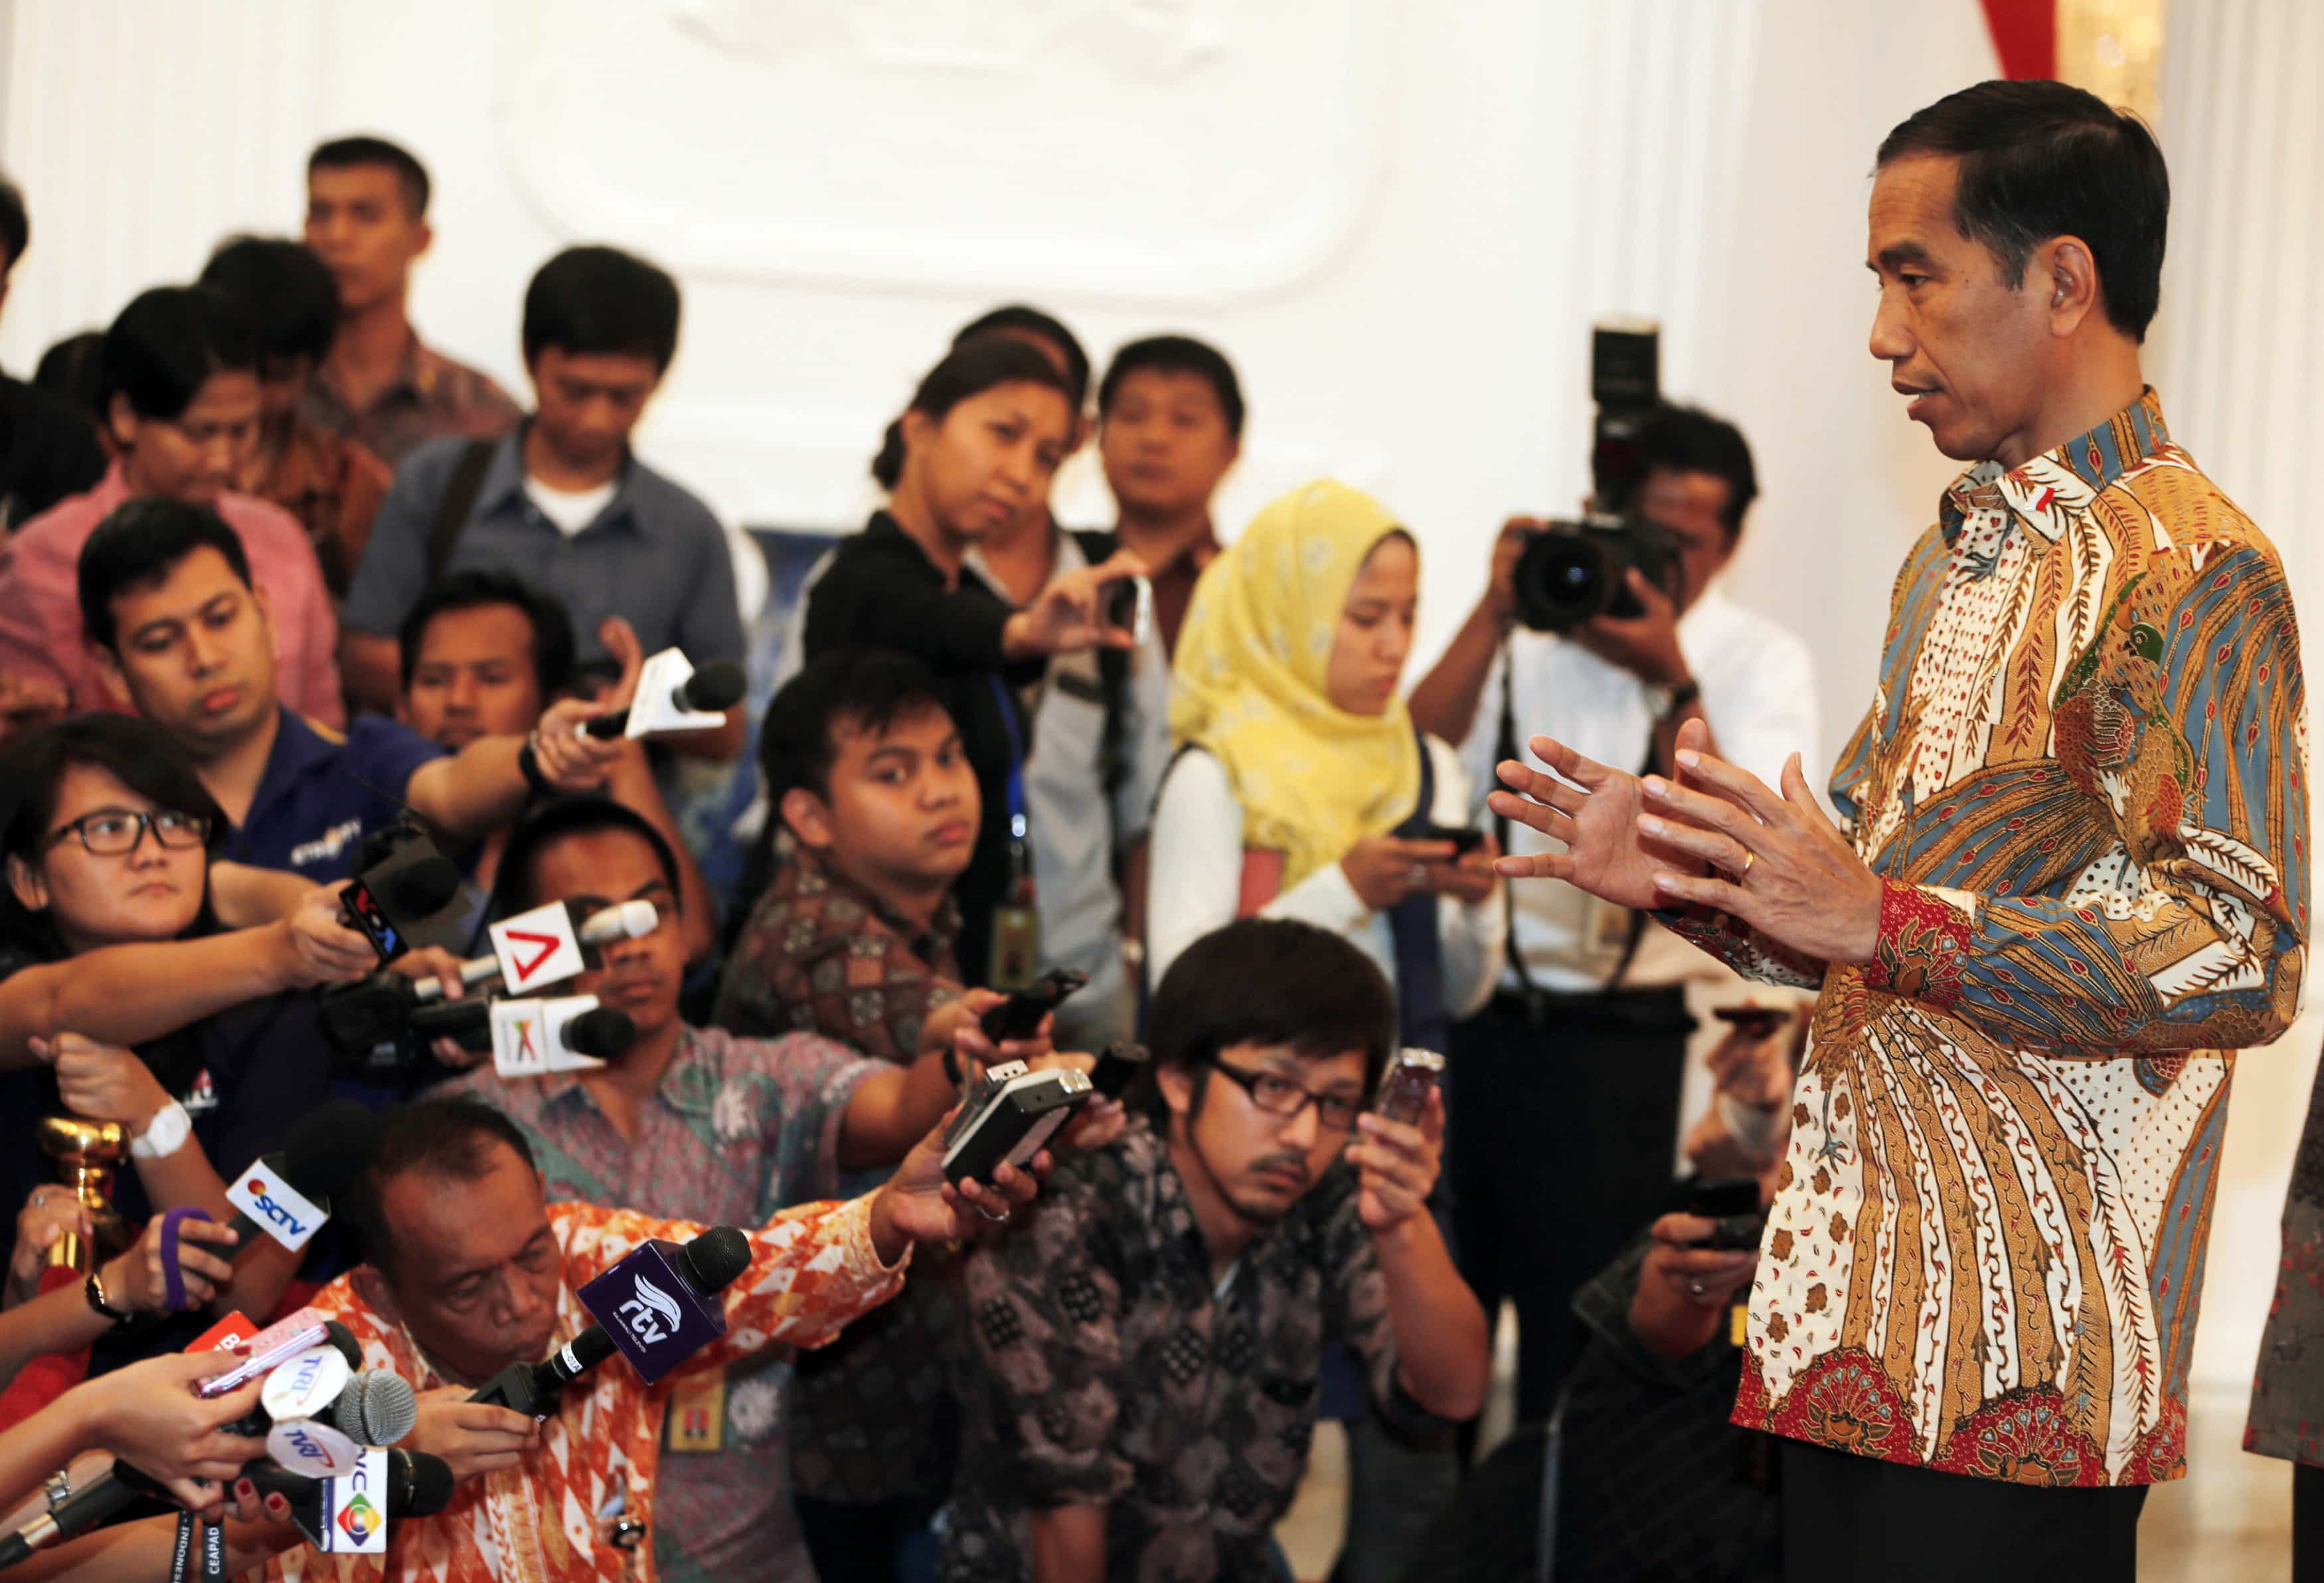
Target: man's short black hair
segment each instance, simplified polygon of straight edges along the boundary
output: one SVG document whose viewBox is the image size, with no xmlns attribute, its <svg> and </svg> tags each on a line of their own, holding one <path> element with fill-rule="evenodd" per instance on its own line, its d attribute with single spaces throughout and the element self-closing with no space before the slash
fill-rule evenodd
<svg viewBox="0 0 2324 1583">
<path fill-rule="evenodd" d="M 5 175 L 0 175 L 0 251 L 5 251 L 5 259 L 0 261 L 0 276 L 5 276 L 23 257 L 29 245 L 30 232 L 28 213 L 21 189 Z"/>
<path fill-rule="evenodd" d="M 995 333 L 1029 335 L 1049 341 L 1062 352 L 1065 359 L 1065 380 L 1077 418 L 1086 402 L 1092 369 L 1090 359 L 1081 343 L 1061 320 L 1041 309 L 1024 304 L 1010 304 L 996 308 L 963 327 L 954 336 L 952 345 L 955 349 L 980 336 Z"/>
<path fill-rule="evenodd" d="M 792 788 L 803 788 L 828 799 L 830 769 L 836 759 L 838 732 L 843 726 L 879 736 L 899 720 L 929 710 L 945 711 L 934 673 L 914 657 L 886 649 L 843 649 L 817 656 L 774 694 L 762 721 L 758 750 L 770 806 L 779 820 L 781 799 Z"/>
<path fill-rule="evenodd" d="M 1098 388 L 1098 410 L 1102 419 L 1110 412 L 1121 382 L 1130 373 L 1144 370 L 1191 373 L 1205 379 L 1213 388 L 1231 436 L 1240 440 L 1245 422 L 1245 405 L 1235 370 L 1225 355 L 1211 345 L 1192 336 L 1175 334 L 1148 337 L 1124 345 L 1115 354 Z"/>
<path fill-rule="evenodd" d="M 285 238 L 236 235 L 222 244 L 206 263 L 199 283 L 222 294 L 254 333 L 262 357 L 282 361 L 305 358 L 319 364 L 327 354 L 336 331 L 341 304 L 335 278 L 319 258 L 303 244 Z"/>
<path fill-rule="evenodd" d="M 383 1117 L 378 1150 L 342 1198 L 336 1212 L 353 1238 L 355 1256 L 393 1281 L 394 1242 L 383 1209 L 384 1192 L 389 1182 L 416 1169 L 464 1181 L 478 1181 L 493 1168 L 495 1143 L 511 1147 L 530 1169 L 538 1170 L 534 1154 L 521 1129 L 500 1109 L 480 1100 L 464 1096 L 438 1096 L 393 1106 Z"/>
<path fill-rule="evenodd" d="M 566 248 L 541 266 L 529 284 L 522 307 L 521 349 L 528 367 L 550 346 L 570 354 L 623 354 L 649 358 L 658 373 L 666 371 L 676 353 L 680 315 L 680 292 L 671 275 L 643 259 L 610 246 L 592 245 Z"/>
<path fill-rule="evenodd" d="M 1752 455 L 1745 438 L 1734 424 L 1696 408 L 1673 405 L 1658 409 L 1643 422 L 1636 442 L 1640 476 L 1654 470 L 1700 473 L 1718 477 L 1728 484 L 1728 495 L 1720 513 L 1730 545 L 1738 537 L 1747 511 L 1757 496 L 1758 487 Z"/>
<path fill-rule="evenodd" d="M 1197 1111 L 1206 1089 L 1210 1059 L 1240 1044 L 1287 1047 L 1304 1058 L 1323 1058 L 1357 1048 L 1364 1052 L 1366 1095 L 1375 1091 L 1396 1042 L 1397 1024 L 1393 993 L 1377 965 L 1344 936 L 1296 920 L 1257 918 L 1238 919 L 1194 941 L 1173 962 L 1156 989 L 1148 1015 L 1148 1040 L 1153 1071 L 1176 1066 L 1193 1074 Z M 1157 1127 L 1167 1127 L 1167 1110 L 1147 1078 L 1147 1111 Z"/>
<path fill-rule="evenodd" d="M 401 687 L 410 691 L 426 630 L 435 617 L 447 612 L 501 605 L 521 610 L 532 626 L 530 651 L 539 693 L 545 704 L 569 686 L 575 667 L 576 640 L 569 613 L 560 600 L 513 573 L 499 568 L 475 567 L 451 572 L 428 586 L 400 629 Z"/>
<path fill-rule="evenodd" d="M 1922 154 L 1955 157 L 1960 161 L 1953 220 L 1960 234 L 1982 244 L 1998 260 L 2006 284 L 2020 286 L 2033 249 L 2057 236 L 2076 235 L 2090 248 L 2108 321 L 2142 342 L 2158 307 L 2170 203 L 2166 161 L 2150 129 L 2133 114 L 2111 108 L 2086 90 L 2052 80 L 1989 80 L 1946 96 L 1896 125 L 1879 146 L 1877 165 Z"/>
<path fill-rule="evenodd" d="M 246 320 L 223 294 L 207 286 L 152 288 L 132 299 L 105 333 L 97 412 L 108 422 L 115 395 L 126 396 L 132 410 L 142 419 L 168 421 L 180 417 L 213 375 L 232 371 L 255 372 L 258 361 L 257 342 Z"/>
<path fill-rule="evenodd" d="M 414 219 L 425 218 L 431 194 L 431 182 L 425 166 L 405 148 L 383 137 L 361 133 L 326 141 L 312 150 L 308 163 L 309 174 L 321 169 L 342 170 L 378 165 L 392 170 L 398 178 L 410 213 Z"/>
<path fill-rule="evenodd" d="M 531 871 L 538 855 L 552 842 L 574 835 L 616 830 L 636 835 L 649 845 L 673 895 L 673 906 L 682 906 L 683 895 L 678 862 L 669 841 L 643 815 L 625 805 L 596 793 L 559 796 L 533 808 L 517 823 L 503 851 L 495 888 L 496 912 L 503 917 L 542 905 Z"/>
<path fill-rule="evenodd" d="M 127 500 L 109 512 L 83 544 L 77 566 L 78 594 L 85 632 L 89 641 L 117 653 L 112 601 L 127 590 L 160 583 L 181 562 L 203 546 L 217 549 L 245 587 L 253 585 L 249 565 L 240 537 L 210 506 L 146 495 Z"/>
</svg>

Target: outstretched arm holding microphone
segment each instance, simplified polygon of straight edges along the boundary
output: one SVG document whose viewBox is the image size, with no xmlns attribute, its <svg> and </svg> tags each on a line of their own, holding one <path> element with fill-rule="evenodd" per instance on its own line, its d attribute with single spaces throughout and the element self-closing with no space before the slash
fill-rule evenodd
<svg viewBox="0 0 2324 1583">
<path fill-rule="evenodd" d="M 86 1282 L 51 1290 L 0 1313 L 0 1383 L 12 1378 L 33 1358 L 46 1353 L 73 1351 L 90 1344 L 119 1322 L 97 1311 L 88 1286 L 93 1282 L 106 1306 L 131 1317 L 163 1311 L 169 1302 L 169 1278 L 161 1259 L 165 1226 L 158 1216 L 131 1248 L 99 1268 Z M 189 1304 L 207 1303 L 232 1281 L 235 1271 L 228 1261 L 238 1238 L 231 1227 L 189 1218 L 179 1226 L 177 1242 L 179 1275 Z"/>
</svg>

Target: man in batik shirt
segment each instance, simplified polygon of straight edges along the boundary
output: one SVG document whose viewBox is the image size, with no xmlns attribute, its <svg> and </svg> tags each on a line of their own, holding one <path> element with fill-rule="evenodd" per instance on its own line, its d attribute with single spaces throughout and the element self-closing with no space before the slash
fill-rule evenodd
<svg viewBox="0 0 2324 1583">
<path fill-rule="evenodd" d="M 932 1134 L 876 1195 L 787 1210 L 749 1232 L 752 1260 L 723 1294 L 727 1332 L 650 1387 L 617 1356 L 564 1390 L 558 1408 L 544 1422 L 466 1398 L 510 1363 L 537 1361 L 592 1322 L 575 1293 L 649 1238 L 686 1244 L 706 1227 L 598 1206 L 549 1201 L 524 1134 L 495 1109 L 466 1098 L 430 1098 L 389 1113 L 377 1155 L 343 1207 L 366 1262 L 318 1292 L 312 1305 L 353 1331 L 366 1368 L 388 1368 L 410 1382 L 422 1397 L 419 1422 L 401 1444 L 444 1458 L 458 1484 L 449 1505 L 433 1517 L 392 1521 L 385 1556 L 331 1555 L 294 1549 L 269 1566 L 270 1579 L 401 1579 L 412 1583 L 652 1583 L 660 1432 L 672 1393 L 706 1372 L 775 1346 L 817 1347 L 901 1288 L 905 1256 L 914 1244 L 964 1237 L 1033 1197 L 1033 1178 L 1001 1167 L 998 1192 L 973 1183 L 958 1192 L 944 1184 L 940 1143 Z"/>
<path fill-rule="evenodd" d="M 2170 439 L 2137 353 L 2158 298 L 2168 187 L 2160 152 L 2144 125 L 2061 84 L 2022 81 L 1968 88 L 1910 117 L 1883 143 L 1871 200 L 1869 260 L 1881 289 L 1870 346 L 1944 455 L 1969 462 L 1900 575 L 1873 705 L 1831 785 L 1842 832 L 1818 813 L 1795 757 L 1778 793 L 1691 745 L 1673 781 L 1633 779 L 1537 737 L 1533 748 L 1564 780 L 1504 765 L 1496 805 L 1570 845 L 1563 856 L 1503 861 L 1503 872 L 1565 877 L 1608 898 L 1666 909 L 1671 925 L 1744 971 L 1822 989 L 1754 1293 L 1738 1422 L 1784 1435 L 1789 1577 L 2130 1578 L 2144 1486 L 2183 1473 L 2188 1368 L 2234 1050 L 2276 1038 L 2296 1013 L 2307 925 L 2304 696 L 2292 603 L 2275 549 Z"/>
</svg>

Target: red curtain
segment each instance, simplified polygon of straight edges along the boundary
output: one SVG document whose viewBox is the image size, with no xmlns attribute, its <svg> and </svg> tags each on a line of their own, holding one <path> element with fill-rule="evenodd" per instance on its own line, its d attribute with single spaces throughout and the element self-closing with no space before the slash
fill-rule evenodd
<svg viewBox="0 0 2324 1583">
<path fill-rule="evenodd" d="M 2003 76 L 2012 79 L 2048 78 L 2055 75 L 2056 0 L 1981 0 L 1982 7 L 1999 57 Z"/>
</svg>

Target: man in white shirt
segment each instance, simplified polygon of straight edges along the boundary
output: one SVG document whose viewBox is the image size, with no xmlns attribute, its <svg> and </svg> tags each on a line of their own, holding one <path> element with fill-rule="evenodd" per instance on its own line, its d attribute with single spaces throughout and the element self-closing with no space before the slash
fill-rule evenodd
<svg viewBox="0 0 2324 1583">
<path fill-rule="evenodd" d="M 1509 888 L 1510 940 L 1497 990 L 1482 1012 L 1455 1028 L 1448 1162 L 1462 1271 L 1490 1313 L 1507 1297 L 1519 1311 L 1519 1421 L 1545 1418 L 1574 1352 L 1572 1295 L 1667 1204 L 1690 1018 L 1681 980 L 1695 968 L 1682 953 L 1658 950 L 1641 917 L 1557 883 Z M 1772 780 L 1791 751 L 1821 764 L 1811 658 L 1799 638 L 1710 588 L 1734 552 L 1757 483 L 1748 444 L 1734 426 L 1696 410 L 1669 408 L 1642 428 L 1633 511 L 1669 538 L 1669 566 L 1658 581 L 1630 571 L 1624 602 L 1561 634 L 1536 626 L 1548 613 L 1520 594 L 1517 562 L 1545 524 L 1515 518 L 1500 532 L 1488 588 L 1443 656 L 1409 700 L 1415 722 L 1462 748 L 1480 819 L 1513 714 L 1602 762 L 1666 772 L 1680 723 L 1703 718 L 1722 757 Z M 1519 853 L 1550 850 L 1546 839 L 1522 826 L 1500 832 L 1504 845 Z"/>
</svg>

